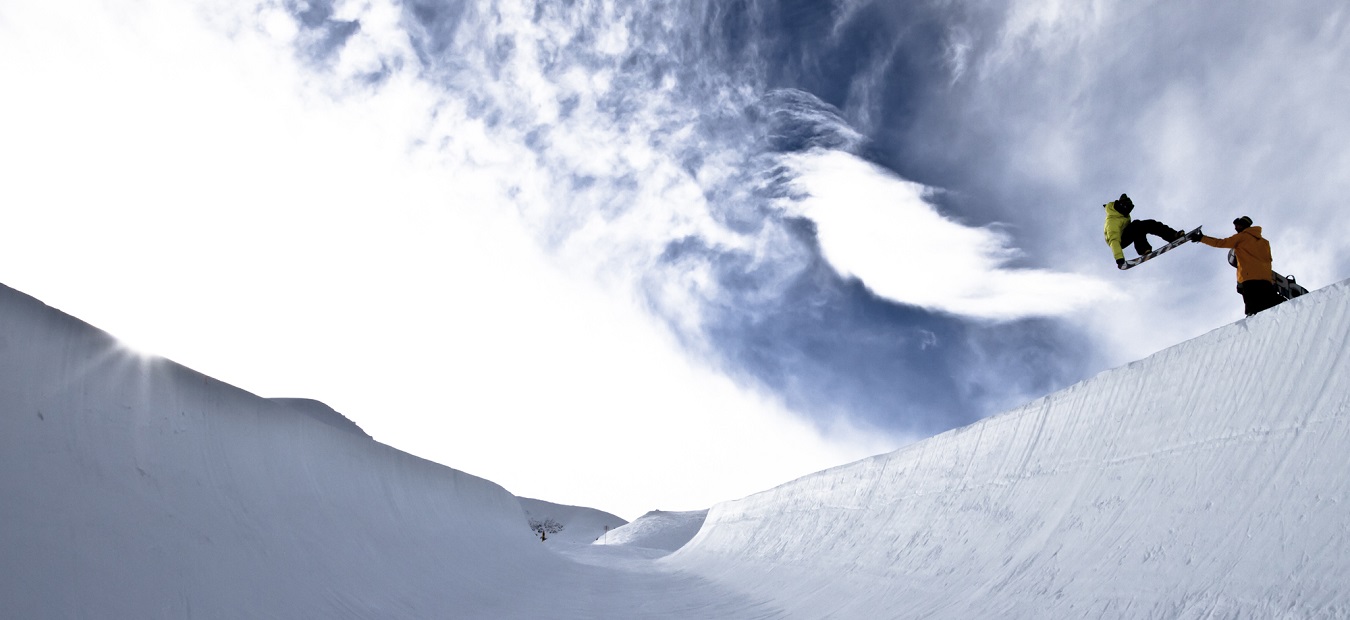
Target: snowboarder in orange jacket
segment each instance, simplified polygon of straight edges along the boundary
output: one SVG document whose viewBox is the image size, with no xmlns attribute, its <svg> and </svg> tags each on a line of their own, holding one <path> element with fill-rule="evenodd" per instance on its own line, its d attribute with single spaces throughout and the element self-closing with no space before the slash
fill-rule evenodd
<svg viewBox="0 0 1350 620">
<path fill-rule="evenodd" d="M 1246 316 L 1250 316 L 1281 303 L 1284 299 L 1279 295 L 1273 282 L 1273 259 L 1269 242 L 1261 236 L 1262 227 L 1252 225 L 1251 217 L 1243 216 L 1234 220 L 1235 235 L 1221 239 L 1206 236 L 1197 232 L 1191 234 L 1191 239 L 1212 247 L 1232 249 L 1236 259 L 1238 290 L 1243 296 Z"/>
</svg>

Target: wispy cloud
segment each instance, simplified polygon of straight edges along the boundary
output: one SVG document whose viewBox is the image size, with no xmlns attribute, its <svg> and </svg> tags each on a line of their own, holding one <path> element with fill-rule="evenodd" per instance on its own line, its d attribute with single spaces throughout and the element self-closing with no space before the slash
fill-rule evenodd
<svg viewBox="0 0 1350 620">
<path fill-rule="evenodd" d="M 582 0 L 564 9 L 511 2 L 397 4 L 396 20 L 382 2 L 274 7 L 259 28 L 296 33 L 285 40 L 329 77 L 338 97 L 365 97 L 400 87 L 423 90 L 433 97 L 417 147 L 442 163 L 449 182 L 465 186 L 465 199 L 516 212 L 555 261 L 571 272 L 588 274 L 624 295 L 636 295 L 684 344 L 689 354 L 778 397 L 825 426 L 847 418 L 911 433 L 938 431 L 989 412 L 1032 386 L 1062 382 L 1064 365 L 1043 366 L 985 385 L 960 368 L 977 353 L 993 366 L 1013 368 L 1023 355 L 1043 355 L 1066 334 L 1044 322 L 1036 330 L 1006 329 L 1020 339 L 991 344 L 981 328 L 961 325 L 966 319 L 1012 321 L 1065 314 L 1102 295 L 1103 287 L 1087 278 L 1014 265 L 1020 260 L 1008 237 L 989 225 L 964 226 L 939 215 L 916 187 L 858 158 L 870 141 L 816 96 L 797 89 L 773 88 L 772 66 L 756 57 L 786 40 L 754 31 L 772 9 L 758 4 L 742 12 L 663 5 L 616 5 Z M 920 269 L 900 267 L 915 261 L 931 262 L 939 249 L 945 260 Z M 339 46 L 324 47 L 337 30 L 348 34 Z M 276 23 L 281 9 L 287 9 L 285 28 Z"/>
<path fill-rule="evenodd" d="M 796 199 L 782 201 L 787 210 L 811 219 L 817 226 L 824 256 L 843 276 L 860 278 L 866 286 L 884 298 L 937 311 L 982 319 L 1009 320 L 1038 316 L 1060 316 L 1110 298 L 1113 292 L 1105 282 L 1088 276 L 1040 269 L 1020 269 L 1007 266 L 1022 253 L 1009 245 L 1011 239 L 990 226 L 979 227 L 965 226 L 941 215 L 923 196 L 932 190 L 900 178 L 889 171 L 841 151 L 817 151 L 785 158 L 785 165 L 794 170 L 792 185 L 799 193 Z"/>
</svg>

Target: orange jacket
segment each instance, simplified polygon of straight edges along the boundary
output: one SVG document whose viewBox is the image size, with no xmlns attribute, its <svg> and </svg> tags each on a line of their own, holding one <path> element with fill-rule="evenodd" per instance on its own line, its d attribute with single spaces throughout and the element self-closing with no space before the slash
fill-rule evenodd
<svg viewBox="0 0 1350 620">
<path fill-rule="evenodd" d="M 1227 238 L 1221 239 L 1205 236 L 1201 238 L 1201 242 L 1212 247 L 1233 249 L 1237 262 L 1237 282 L 1245 282 L 1251 280 L 1272 280 L 1272 266 L 1273 260 L 1269 243 L 1261 235 L 1261 226 L 1250 226 L 1241 232 Z"/>
</svg>

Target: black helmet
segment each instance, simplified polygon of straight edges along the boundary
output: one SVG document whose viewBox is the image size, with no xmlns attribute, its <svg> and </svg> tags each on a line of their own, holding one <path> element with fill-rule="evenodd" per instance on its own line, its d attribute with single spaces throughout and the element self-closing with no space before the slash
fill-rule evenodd
<svg viewBox="0 0 1350 620">
<path fill-rule="evenodd" d="M 1120 214 L 1128 215 L 1133 209 L 1134 205 L 1131 199 L 1123 192 L 1120 197 L 1116 202 L 1116 209 Z"/>
<path fill-rule="evenodd" d="M 1252 225 L 1252 221 L 1250 217 L 1246 216 L 1241 216 L 1233 221 L 1233 224 L 1237 232 L 1241 232 Z"/>
</svg>

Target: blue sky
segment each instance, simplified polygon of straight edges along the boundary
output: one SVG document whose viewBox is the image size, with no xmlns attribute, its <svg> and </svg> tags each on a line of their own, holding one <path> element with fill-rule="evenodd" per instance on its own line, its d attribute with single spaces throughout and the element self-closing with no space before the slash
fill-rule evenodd
<svg viewBox="0 0 1350 620">
<path fill-rule="evenodd" d="M 17 0 L 0 7 L 0 74 L 11 93 L 0 105 L 3 221 L 12 238 L 0 247 L 0 279 L 148 349 L 263 395 L 315 397 L 346 413 L 382 441 L 501 483 L 519 494 L 637 514 L 651 508 L 694 509 L 974 421 L 1241 317 L 1223 254 L 1199 246 L 1121 274 L 1101 238 L 1101 203 L 1129 191 L 1141 216 L 1225 235 L 1234 216 L 1251 215 L 1273 242 L 1277 268 L 1315 289 L 1350 273 L 1347 221 L 1336 210 L 1350 181 L 1350 123 L 1339 104 L 1349 96 L 1350 17 L 1340 4 L 1035 2 L 989 7 L 936 2 L 575 3 L 324 1 L 67 4 Z"/>
</svg>

